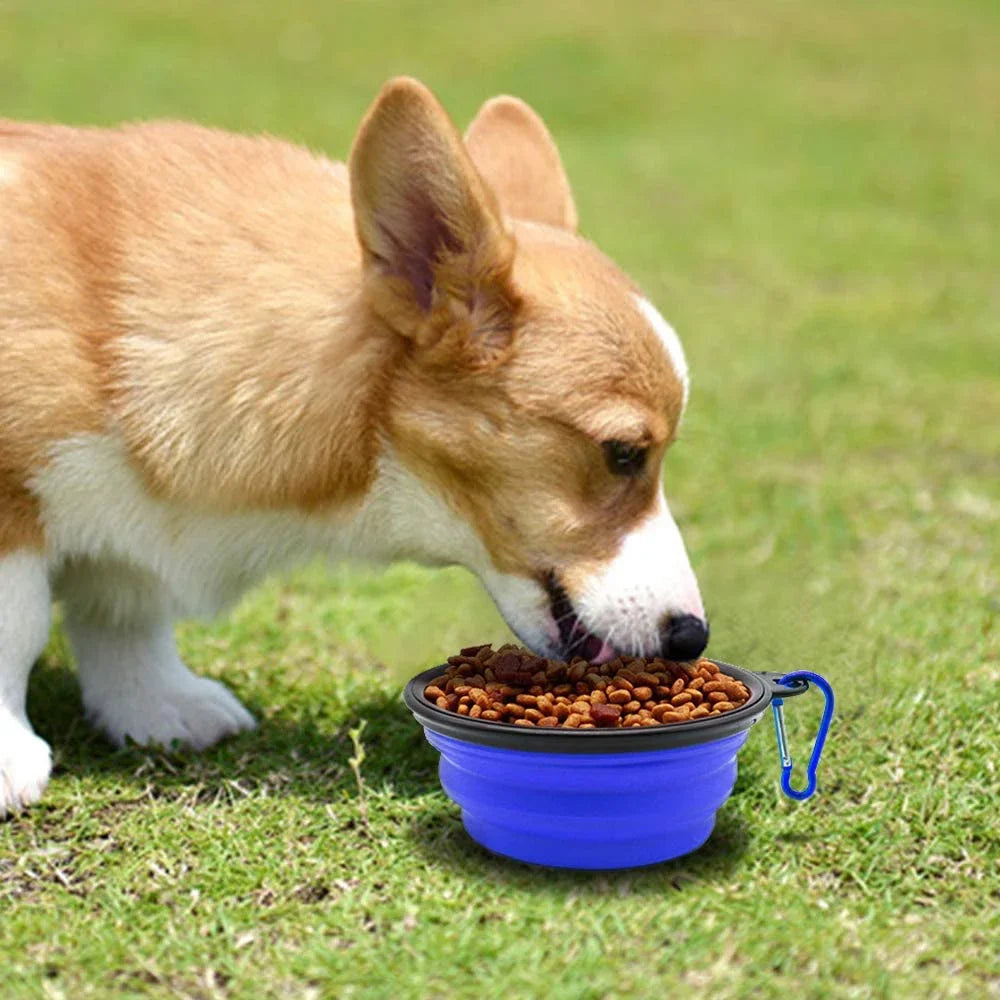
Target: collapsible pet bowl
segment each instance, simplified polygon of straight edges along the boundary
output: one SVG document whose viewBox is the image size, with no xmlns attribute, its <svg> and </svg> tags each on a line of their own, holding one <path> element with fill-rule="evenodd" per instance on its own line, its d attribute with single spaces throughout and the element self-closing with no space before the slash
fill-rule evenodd
<svg viewBox="0 0 1000 1000">
<path fill-rule="evenodd" d="M 747 686 L 751 696 L 743 706 L 718 716 L 656 727 L 621 729 L 532 728 L 470 718 L 438 707 L 423 696 L 423 689 L 446 668 L 439 666 L 415 676 L 404 689 L 404 701 L 423 727 L 427 741 L 441 753 L 439 775 L 445 792 L 461 807 L 464 826 L 473 839 L 496 854 L 539 865 L 584 869 L 628 868 L 660 862 L 694 851 L 709 838 L 718 809 L 731 793 L 737 774 L 736 755 L 770 704 L 773 708 L 782 766 L 782 788 L 791 798 L 806 799 L 815 791 L 815 773 L 833 710 L 833 692 L 823 677 L 804 671 L 785 674 L 751 672 L 719 661 L 712 662 Z M 808 786 L 800 792 L 790 785 L 792 764 L 787 751 L 781 712 L 784 698 L 804 693 L 812 682 L 826 695 L 826 707 L 808 767 Z"/>
</svg>

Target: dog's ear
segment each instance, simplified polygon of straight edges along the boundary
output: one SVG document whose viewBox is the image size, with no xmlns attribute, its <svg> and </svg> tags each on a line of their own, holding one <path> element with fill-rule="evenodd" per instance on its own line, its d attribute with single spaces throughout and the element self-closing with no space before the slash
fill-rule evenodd
<svg viewBox="0 0 1000 1000">
<path fill-rule="evenodd" d="M 540 116 L 525 102 L 510 96 L 497 96 L 484 104 L 466 132 L 465 142 L 474 163 L 496 194 L 504 211 L 511 217 L 542 222 L 572 231 L 577 228 L 577 214 L 569 183 L 556 145 Z"/>
<path fill-rule="evenodd" d="M 494 195 L 472 164 L 458 131 L 431 92 L 415 79 L 399 78 L 387 82 L 364 118 L 350 154 L 351 193 L 357 231 L 363 254 L 366 280 L 375 307 L 391 325 L 423 346 L 444 348 L 442 341 L 461 349 L 468 359 L 479 363 L 495 360 L 510 344 L 516 298 L 509 286 L 515 239 L 504 227 Z"/>
</svg>

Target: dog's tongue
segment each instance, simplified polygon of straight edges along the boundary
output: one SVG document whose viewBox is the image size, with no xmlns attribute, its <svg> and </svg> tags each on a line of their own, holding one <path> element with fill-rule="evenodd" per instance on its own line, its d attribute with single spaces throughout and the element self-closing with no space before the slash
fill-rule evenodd
<svg viewBox="0 0 1000 1000">
<path fill-rule="evenodd" d="M 578 654 L 592 663 L 599 665 L 609 661 L 615 657 L 616 651 L 605 641 L 594 635 L 589 635 L 582 644 Z"/>
</svg>

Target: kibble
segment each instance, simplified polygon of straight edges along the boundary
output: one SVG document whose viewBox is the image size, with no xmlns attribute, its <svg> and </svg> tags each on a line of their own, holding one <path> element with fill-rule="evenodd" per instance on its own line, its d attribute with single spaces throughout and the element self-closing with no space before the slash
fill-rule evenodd
<svg viewBox="0 0 1000 1000">
<path fill-rule="evenodd" d="M 440 708 L 483 720 L 524 727 L 589 729 L 638 728 L 666 725 L 713 717 L 735 710 L 747 702 L 751 693 L 741 681 L 723 673 L 715 663 L 706 659 L 685 663 L 623 656 L 598 666 L 578 657 L 569 662 L 544 659 L 511 644 L 494 651 L 491 645 L 466 647 L 448 660 L 448 668 L 424 687 L 425 698 Z"/>
</svg>

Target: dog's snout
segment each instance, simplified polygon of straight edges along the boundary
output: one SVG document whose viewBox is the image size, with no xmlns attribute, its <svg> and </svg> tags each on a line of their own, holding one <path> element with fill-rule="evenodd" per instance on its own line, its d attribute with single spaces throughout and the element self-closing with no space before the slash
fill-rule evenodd
<svg viewBox="0 0 1000 1000">
<path fill-rule="evenodd" d="M 661 630 L 661 655 L 670 660 L 681 661 L 691 660 L 701 655 L 708 643 L 709 633 L 708 623 L 697 616 L 687 614 L 672 617 L 666 622 Z"/>
</svg>

